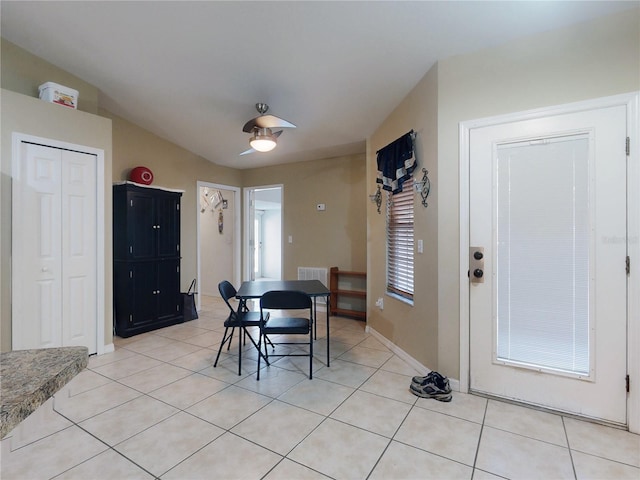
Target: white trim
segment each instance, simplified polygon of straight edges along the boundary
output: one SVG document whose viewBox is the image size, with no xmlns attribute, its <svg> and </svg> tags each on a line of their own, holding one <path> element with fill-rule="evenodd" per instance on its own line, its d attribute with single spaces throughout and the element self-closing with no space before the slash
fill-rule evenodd
<svg viewBox="0 0 640 480">
<path fill-rule="evenodd" d="M 221 190 L 233 191 L 234 201 L 234 217 L 233 274 L 231 281 L 236 286 L 240 278 L 241 262 L 241 211 L 240 188 L 232 186 L 202 181 L 197 181 L 195 194 L 196 196 L 195 200 L 196 216 L 196 231 L 197 250 L 196 254 L 197 268 L 197 284 L 200 285 L 201 271 L 201 225 L 200 221 L 201 215 L 200 189 L 204 187 Z M 201 306 L 201 299 L 202 295 L 197 295 L 197 309 L 200 310 Z"/>
<path fill-rule="evenodd" d="M 628 254 L 631 259 L 632 267 L 628 282 L 628 310 L 627 367 L 631 380 L 631 387 L 627 399 L 627 418 L 629 431 L 640 434 L 640 193 L 637 187 L 640 183 L 640 178 L 639 91 L 623 94 L 568 104 L 461 122 L 459 127 L 459 202 L 460 236 L 459 240 L 460 280 L 459 290 L 460 320 L 460 391 L 468 393 L 469 383 L 469 314 L 469 284 L 467 276 L 468 268 L 469 234 L 469 192 L 470 130 L 487 126 L 622 105 L 627 106 L 627 133 L 631 142 L 631 150 L 628 159 Z"/>
<path fill-rule="evenodd" d="M 365 328 L 365 332 L 369 333 L 373 336 L 396 355 L 413 368 L 415 369 L 418 374 L 426 374 L 433 370 L 423 365 L 399 347 L 393 343 L 368 325 Z M 453 391 L 460 391 L 460 384 L 459 380 L 449 378 L 450 384 Z"/>
<path fill-rule="evenodd" d="M 18 132 L 12 132 L 12 180 L 19 173 L 20 151 L 20 144 L 24 142 L 38 144 L 55 148 L 72 150 L 96 156 L 96 275 L 96 348 L 98 356 L 105 353 L 105 239 L 105 190 L 104 186 L 105 178 L 105 155 L 104 150 L 87 146 L 46 138 L 31 135 Z M 20 242 L 16 241 L 14 223 L 12 218 L 12 259 L 15 251 L 20 249 Z M 12 324 L 14 320 L 13 305 L 12 307 Z M 14 209 L 12 197 L 12 211 Z"/>
<path fill-rule="evenodd" d="M 263 185 L 247 187 L 243 188 L 244 195 L 243 196 L 244 204 L 243 208 L 244 216 L 244 228 L 243 251 L 244 266 L 243 271 L 243 280 L 248 281 L 252 279 L 251 265 L 252 263 L 250 255 L 252 255 L 251 249 L 249 243 L 250 239 L 248 234 L 253 230 L 251 214 L 250 201 L 250 194 L 256 190 L 279 188 L 281 192 L 281 254 L 281 260 L 280 271 L 282 277 L 283 271 L 284 245 L 285 244 L 284 223 L 284 184 L 272 184 L 270 185 Z"/>
<path fill-rule="evenodd" d="M 113 185 L 132 185 L 140 187 L 145 188 L 160 190 L 170 192 L 180 193 L 184 193 L 186 190 L 179 189 L 175 189 L 154 185 L 143 184 L 131 181 L 118 181 L 113 183 Z"/>
</svg>

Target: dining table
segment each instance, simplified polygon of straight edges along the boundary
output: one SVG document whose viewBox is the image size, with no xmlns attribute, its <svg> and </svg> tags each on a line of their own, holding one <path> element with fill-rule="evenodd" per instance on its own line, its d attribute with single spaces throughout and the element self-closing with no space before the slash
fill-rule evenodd
<svg viewBox="0 0 640 480">
<path fill-rule="evenodd" d="M 317 298 L 324 298 L 326 305 L 326 325 L 327 357 L 327 367 L 330 367 L 330 341 L 329 343 L 330 330 L 329 326 L 330 312 L 329 304 L 330 298 L 330 291 L 320 280 L 252 280 L 243 282 L 237 292 L 236 297 L 244 306 L 248 300 L 252 300 L 259 299 L 265 293 L 269 291 L 279 291 L 288 290 L 301 291 L 309 295 L 313 301 L 313 306 L 312 311 L 314 327 L 314 338 L 317 339 Z"/>
</svg>

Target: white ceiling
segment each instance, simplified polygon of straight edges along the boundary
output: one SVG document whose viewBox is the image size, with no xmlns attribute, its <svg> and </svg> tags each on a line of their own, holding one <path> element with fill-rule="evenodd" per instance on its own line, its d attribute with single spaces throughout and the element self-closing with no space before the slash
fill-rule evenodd
<svg viewBox="0 0 640 480">
<path fill-rule="evenodd" d="M 215 163 L 239 169 L 363 152 L 366 138 L 378 127 L 437 60 L 508 42 L 514 38 L 562 27 L 637 6 L 639 2 L 593 1 L 469 1 L 372 2 L 256 1 L 151 1 L 129 2 L 107 1 L 36 2 L 1 1 L 1 33 L 6 39 L 96 86 L 100 92 L 99 105 Z M 299 126 L 284 131 L 274 152 L 237 156 L 248 148 L 248 135 L 240 130 L 246 121 L 256 116 L 255 102 L 270 104 L 270 112 Z"/>
</svg>

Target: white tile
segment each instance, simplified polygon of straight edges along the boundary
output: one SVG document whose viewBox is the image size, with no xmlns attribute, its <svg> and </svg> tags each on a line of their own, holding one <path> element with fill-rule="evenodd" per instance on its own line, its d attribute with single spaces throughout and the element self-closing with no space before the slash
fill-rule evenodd
<svg viewBox="0 0 640 480">
<path fill-rule="evenodd" d="M 111 379 L 87 369 L 85 369 L 73 378 L 58 391 L 70 397 L 93 389 L 112 382 Z"/>
<path fill-rule="evenodd" d="M 476 468 L 504 477 L 522 479 L 533 478 L 556 479 L 575 479 L 569 449 L 485 426 L 483 430 L 476 463 Z"/>
<path fill-rule="evenodd" d="M 195 352 L 170 361 L 171 364 L 183 368 L 190 370 L 194 372 L 198 372 L 212 366 L 216 357 L 216 351 L 207 348 L 203 348 Z"/>
<path fill-rule="evenodd" d="M 308 380 L 308 376 L 304 374 L 283 369 L 273 366 L 261 369 L 260 378 L 258 382 L 256 375 L 253 374 L 237 382 L 236 385 L 273 398 L 276 398 L 293 386 L 303 381 Z"/>
<path fill-rule="evenodd" d="M 220 427 L 225 429 L 229 429 L 245 419 L 272 401 L 271 398 L 235 386 L 231 386 L 207 398 L 187 409 L 188 412 Z"/>
<path fill-rule="evenodd" d="M 413 408 L 393 439 L 467 465 L 473 466 L 481 430 L 481 425 L 457 418 L 420 408 Z"/>
<path fill-rule="evenodd" d="M 130 376 L 120 379 L 120 382 L 134 389 L 144 393 L 148 393 L 187 376 L 192 373 L 188 370 L 165 363 L 163 363 L 157 366 Z"/>
<path fill-rule="evenodd" d="M 445 479 L 471 479 L 472 473 L 472 468 L 407 445 L 393 441 L 389 446 L 371 474 L 368 480 L 386 480 L 390 479 L 399 480 L 432 479 L 436 480 Z"/>
<path fill-rule="evenodd" d="M 150 427 L 176 413 L 178 410 L 148 396 L 143 396 L 84 421 L 80 426 L 110 445 L 115 445 L 132 436 Z"/>
<path fill-rule="evenodd" d="M 114 351 L 100 355 L 93 355 L 89 357 L 88 366 L 89 369 L 94 369 L 100 366 L 137 355 L 136 353 L 130 350 L 124 349 L 126 348 L 116 347 Z"/>
<path fill-rule="evenodd" d="M 173 340 L 164 336 L 157 335 L 157 331 L 151 332 L 147 335 L 130 337 L 130 341 L 123 345 L 123 348 L 139 353 L 143 353 L 146 351 L 151 350 L 166 345 L 171 344 Z"/>
<path fill-rule="evenodd" d="M 54 399 L 50 398 L 15 427 L 10 433 L 11 438 L 5 437 L 5 440 L 10 443 L 12 449 L 16 449 L 69 427 L 73 424 L 53 409 Z"/>
<path fill-rule="evenodd" d="M 175 407 L 183 410 L 229 386 L 227 383 L 199 374 L 195 373 L 151 392 L 149 395 Z"/>
<path fill-rule="evenodd" d="M 357 388 L 360 386 L 376 372 L 375 368 L 343 361 L 339 360 L 334 360 L 330 363 L 330 367 L 324 369 L 316 374 L 316 378 L 319 378 L 350 387 Z"/>
<path fill-rule="evenodd" d="M 129 401 L 142 395 L 140 392 L 114 382 L 107 384 L 71 397 L 68 396 L 68 391 L 60 391 L 54 395 L 54 409 L 61 414 L 75 422 L 79 422 L 108 410 Z"/>
<path fill-rule="evenodd" d="M 326 480 L 330 478 L 309 468 L 294 462 L 285 458 L 272 469 L 263 480 Z"/>
<path fill-rule="evenodd" d="M 640 468 L 640 435 L 634 434 L 621 430 L 596 424 L 565 417 L 564 420 L 570 448 L 585 453 L 594 455 L 634 466 Z"/>
<path fill-rule="evenodd" d="M 179 412 L 115 446 L 115 449 L 131 460 L 156 476 L 160 476 L 225 432 L 221 429 L 189 414 L 183 412 Z"/>
<path fill-rule="evenodd" d="M 385 362 L 391 358 L 393 354 L 389 351 L 384 351 L 361 347 L 360 346 L 356 346 L 343 354 L 338 358 L 341 360 L 348 361 L 362 365 L 378 368 L 382 366 Z"/>
<path fill-rule="evenodd" d="M 112 449 L 110 449 L 80 464 L 58 476 L 55 480 L 82 480 L 108 478 L 113 479 L 142 480 L 150 480 L 154 478 L 151 474 L 145 471 Z"/>
<path fill-rule="evenodd" d="M 91 458 L 108 449 L 106 445 L 80 429 L 76 426 L 73 426 L 7 454 L 3 448 L 2 461 L 0 475 L 3 479 L 26 479 L 51 478 L 86 460 Z"/>
<path fill-rule="evenodd" d="M 281 456 L 230 433 L 226 433 L 162 476 L 162 480 L 193 480 L 218 478 L 227 480 L 236 479 L 260 479 L 267 473 L 281 460 Z"/>
<path fill-rule="evenodd" d="M 282 455 L 286 455 L 317 426 L 324 420 L 324 416 L 319 415 L 304 409 L 275 400 L 234 427 L 231 432 Z"/>
<path fill-rule="evenodd" d="M 93 369 L 95 372 L 112 379 L 117 380 L 144 371 L 162 364 L 162 362 L 152 358 L 137 354 L 137 355 L 124 359 L 119 360 Z"/>
<path fill-rule="evenodd" d="M 489 400 L 486 413 L 485 424 L 492 427 L 555 444 L 563 447 L 567 447 L 566 435 L 564 429 L 561 416 L 524 407 L 494 400 Z"/>
<path fill-rule="evenodd" d="M 443 402 L 432 399 L 424 398 L 419 398 L 414 406 L 435 411 L 441 413 L 453 416 L 478 423 L 482 423 L 484 418 L 487 404 L 487 399 L 479 396 L 456 392 L 452 392 L 452 400 L 449 402 Z"/>
<path fill-rule="evenodd" d="M 305 465 L 324 474 L 334 478 L 363 479 L 367 478 L 389 442 L 389 439 L 328 418 L 289 454 L 288 458 Z"/>
<path fill-rule="evenodd" d="M 360 390 L 379 395 L 396 400 L 411 404 L 415 404 L 418 397 L 410 393 L 409 388 L 411 381 L 411 376 L 405 375 L 379 370 L 364 383 L 360 388 Z"/>
<path fill-rule="evenodd" d="M 167 345 L 152 349 L 144 352 L 144 355 L 166 362 L 176 359 L 195 352 L 201 348 L 199 346 L 188 343 L 176 341 Z"/>
<path fill-rule="evenodd" d="M 573 451 L 572 456 L 577 478 L 579 480 L 599 480 L 603 479 L 630 480 L 636 480 L 640 479 L 640 468 L 631 466 L 594 456 L 585 454 L 577 451 Z"/>
<path fill-rule="evenodd" d="M 209 347 L 211 348 L 215 346 L 217 351 L 218 346 L 222 341 L 223 337 L 223 333 L 212 330 L 205 333 L 195 336 L 184 339 L 183 342 L 194 345 L 202 347 Z"/>
<path fill-rule="evenodd" d="M 202 334 L 207 333 L 207 330 L 196 327 L 189 323 L 185 323 L 172 326 L 155 331 L 158 336 L 161 336 L 175 340 L 181 340 L 186 339 Z"/>
<path fill-rule="evenodd" d="M 279 400 L 304 408 L 323 415 L 328 415 L 333 411 L 355 391 L 353 388 L 318 379 L 313 380 L 305 379 L 278 397 Z"/>
<path fill-rule="evenodd" d="M 411 408 L 409 404 L 390 399 L 365 392 L 356 391 L 330 415 L 333 418 L 357 427 L 391 438 L 395 433 Z"/>
<path fill-rule="evenodd" d="M 406 362 L 398 356 L 394 354 L 391 358 L 380 367 L 383 370 L 401 374 L 413 377 L 417 375 L 424 375 L 424 373 L 420 372 Z"/>
</svg>

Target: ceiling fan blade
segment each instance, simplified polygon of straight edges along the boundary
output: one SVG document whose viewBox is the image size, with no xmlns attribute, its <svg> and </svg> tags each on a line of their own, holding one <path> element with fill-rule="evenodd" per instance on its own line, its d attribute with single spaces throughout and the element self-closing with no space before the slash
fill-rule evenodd
<svg viewBox="0 0 640 480">
<path fill-rule="evenodd" d="M 257 151 L 252 148 L 249 149 L 240 153 L 239 156 L 250 154 L 255 152 Z"/>
<path fill-rule="evenodd" d="M 251 133 L 254 128 L 296 128 L 296 125 L 289 122 L 273 115 L 263 115 L 250 120 L 244 125 L 243 130 L 244 132 Z"/>
</svg>

